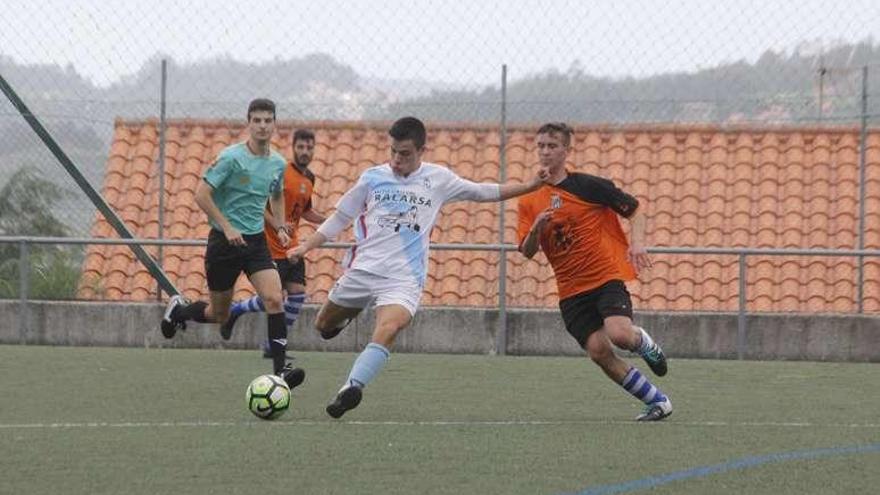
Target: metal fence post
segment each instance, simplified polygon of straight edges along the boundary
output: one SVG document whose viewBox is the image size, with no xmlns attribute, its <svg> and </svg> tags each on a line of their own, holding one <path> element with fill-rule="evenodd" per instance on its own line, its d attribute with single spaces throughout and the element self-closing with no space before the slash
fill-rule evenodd
<svg viewBox="0 0 880 495">
<path fill-rule="evenodd" d="M 158 222 L 158 229 L 157 238 L 161 240 L 164 236 L 164 221 L 165 173 L 165 160 L 166 138 L 167 123 L 166 118 L 166 99 L 167 77 L 167 59 L 162 59 L 161 64 L 160 107 L 158 170 L 159 175 Z M 164 269 L 163 256 L 163 244 L 158 244 L 158 257 L 157 262 L 160 268 Z M 157 300 L 161 300 L 161 285 L 157 280 Z"/>
<path fill-rule="evenodd" d="M 865 250 L 865 217 L 866 213 L 865 209 L 866 179 L 866 152 L 868 105 L 867 84 L 868 86 L 868 65 L 862 67 L 861 121 L 859 161 L 859 221 L 858 244 L 857 249 L 861 250 Z M 864 256 L 858 256 L 857 305 L 857 312 L 862 315 L 864 305 L 863 301 L 864 295 Z"/>
<path fill-rule="evenodd" d="M 747 330 L 746 319 L 746 253 L 740 253 L 738 257 L 739 261 L 739 302 L 737 328 L 737 356 L 740 360 L 744 359 L 746 347 L 746 334 Z"/>
<path fill-rule="evenodd" d="M 508 331 L 506 300 L 507 256 L 507 252 L 504 248 L 505 218 L 505 202 L 499 202 L 499 243 L 502 247 L 499 252 L 499 274 L 498 291 L 499 319 L 496 334 L 495 350 L 497 355 L 506 355 Z M 501 96 L 501 111 L 499 157 L 500 173 L 499 182 L 503 184 L 506 180 L 506 143 L 507 139 L 506 120 L 506 101 L 507 67 L 505 63 L 502 67 Z"/>
<path fill-rule="evenodd" d="M 27 336 L 29 332 L 29 315 L 28 300 L 30 277 L 29 246 L 27 240 L 21 240 L 19 244 L 20 253 L 19 276 L 19 298 L 20 302 L 19 325 L 19 342 L 23 344 L 27 342 Z"/>
</svg>

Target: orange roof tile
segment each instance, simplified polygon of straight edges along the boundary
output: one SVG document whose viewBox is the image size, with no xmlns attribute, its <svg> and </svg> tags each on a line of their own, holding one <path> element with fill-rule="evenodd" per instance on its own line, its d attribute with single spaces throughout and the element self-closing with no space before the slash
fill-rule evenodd
<svg viewBox="0 0 880 495">
<path fill-rule="evenodd" d="M 609 177 L 644 201 L 649 246 L 712 247 L 856 248 L 858 224 L 858 129 L 849 128 L 735 128 L 664 126 L 632 126 L 619 128 L 587 127 L 577 128 L 571 157 L 573 169 Z M 749 311 L 852 311 L 855 307 L 856 260 L 852 258 L 791 257 L 750 257 L 746 284 Z M 167 190 L 164 238 L 177 239 L 205 238 L 208 228 L 205 216 L 194 203 L 193 193 L 203 171 L 223 147 L 246 138 L 244 126 L 239 122 L 179 120 L 168 122 L 165 182 Z M 655 266 L 631 286 L 637 308 L 649 310 L 736 310 L 738 301 L 737 256 L 656 255 Z M 158 226 L 158 121 L 116 121 L 102 193 L 138 237 L 156 237 Z M 300 125 L 316 130 L 317 147 L 312 169 L 317 177 L 315 209 L 327 213 L 363 169 L 388 159 L 387 123 L 281 122 L 273 145 L 289 159 L 292 130 Z M 436 250 L 431 253 L 431 268 L 422 302 L 426 305 L 496 306 L 498 285 L 497 252 Z M 427 160 L 445 163 L 462 176 L 479 181 L 498 180 L 499 135 L 494 127 L 443 124 L 430 126 Z M 155 297 L 155 284 L 126 247 L 94 245 L 87 249 L 79 295 L 85 299 L 149 300 Z M 442 243 L 498 243 L 499 205 L 461 202 L 444 207 L 431 238 Z M 508 254 L 507 292 L 508 306 L 554 306 L 557 295 L 550 268 L 541 254 L 531 261 L 515 253 Z M 164 269 L 187 298 L 206 298 L 202 248 L 169 246 L 164 248 Z M 869 133 L 867 162 L 866 249 L 880 248 L 880 132 Z M 317 250 L 308 256 L 310 301 L 322 302 L 340 270 L 341 250 Z M 533 128 L 512 128 L 507 147 L 507 178 L 527 179 L 535 161 Z M 880 260 L 866 260 L 865 311 L 880 312 Z M 516 201 L 505 204 L 504 242 L 516 243 Z M 108 223 L 98 216 L 91 231 L 94 237 L 116 237 Z M 239 299 L 252 293 L 244 277 L 235 288 Z M 303 224 L 301 236 L 313 232 L 315 227 Z M 352 240 L 349 231 L 340 240 Z"/>
</svg>

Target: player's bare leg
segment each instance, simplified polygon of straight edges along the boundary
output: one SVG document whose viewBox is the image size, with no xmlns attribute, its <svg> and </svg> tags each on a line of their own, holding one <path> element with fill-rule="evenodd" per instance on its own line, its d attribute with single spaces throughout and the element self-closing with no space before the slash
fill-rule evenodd
<svg viewBox="0 0 880 495">
<path fill-rule="evenodd" d="M 586 350 L 589 356 L 603 371 L 607 376 L 620 385 L 629 393 L 645 404 L 645 411 L 635 418 L 639 421 L 655 421 L 663 419 L 672 413 L 672 403 L 660 389 L 656 387 L 635 367 L 630 365 L 615 354 L 605 327 L 591 334 L 587 339 Z"/>
<path fill-rule="evenodd" d="M 202 323 L 209 323 L 223 320 L 224 316 L 228 311 L 233 293 L 231 289 L 227 291 L 210 291 L 210 302 L 198 301 L 188 303 L 179 295 L 172 296 L 166 308 L 161 325 L 162 334 L 167 338 L 171 338 L 175 335 L 177 330 L 186 328 L 186 321 L 190 320 Z M 221 318 L 216 317 L 216 311 L 220 312 Z"/>
<path fill-rule="evenodd" d="M 633 324 L 631 319 L 625 316 L 609 316 L 604 321 L 604 328 L 612 342 L 620 348 L 630 350 L 640 355 L 657 376 L 663 376 L 667 374 L 668 369 L 666 357 L 659 345 L 655 342 L 645 330 Z"/>
<path fill-rule="evenodd" d="M 394 342 L 398 333 L 404 329 L 412 320 L 412 315 L 406 307 L 396 304 L 390 304 L 377 307 L 375 326 L 371 341 L 355 361 L 345 385 L 341 388 L 333 402 L 327 406 L 326 411 L 332 418 L 340 418 L 345 412 L 358 406 L 362 398 L 362 389 L 377 376 L 387 361 L 390 355 L 389 349 Z"/>
<path fill-rule="evenodd" d="M 338 305 L 328 300 L 322 306 L 319 311 L 314 324 L 315 328 L 324 340 L 329 340 L 337 336 L 362 310 L 362 308 L 351 308 Z"/>
</svg>

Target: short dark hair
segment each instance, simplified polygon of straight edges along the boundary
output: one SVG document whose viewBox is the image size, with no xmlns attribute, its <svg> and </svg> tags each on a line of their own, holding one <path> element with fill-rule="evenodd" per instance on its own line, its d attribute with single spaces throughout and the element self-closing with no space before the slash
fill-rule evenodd
<svg viewBox="0 0 880 495">
<path fill-rule="evenodd" d="M 425 125 L 419 119 L 410 116 L 401 118 L 394 122 L 387 133 L 394 139 L 399 141 L 411 139 L 417 148 L 422 148 L 425 144 L 427 135 Z"/>
<path fill-rule="evenodd" d="M 247 117 L 248 121 L 250 121 L 251 115 L 253 112 L 260 111 L 268 111 L 272 113 L 273 119 L 276 117 L 276 107 L 275 103 L 271 100 L 266 98 L 258 98 L 251 101 L 248 106 Z"/>
<path fill-rule="evenodd" d="M 315 135 L 313 131 L 305 129 L 297 129 L 293 134 L 292 143 L 293 141 L 294 146 L 296 142 L 300 140 L 315 141 Z"/>
<path fill-rule="evenodd" d="M 574 133 L 574 131 L 568 124 L 561 122 L 552 122 L 543 124 L 538 130 L 536 134 L 553 134 L 555 133 L 563 135 L 563 141 L 566 146 L 570 145 L 571 137 Z"/>
</svg>

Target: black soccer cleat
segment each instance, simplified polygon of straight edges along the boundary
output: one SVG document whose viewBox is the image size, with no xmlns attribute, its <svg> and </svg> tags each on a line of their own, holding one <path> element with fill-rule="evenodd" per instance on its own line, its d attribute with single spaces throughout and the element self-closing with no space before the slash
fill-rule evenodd
<svg viewBox="0 0 880 495">
<path fill-rule="evenodd" d="M 655 343 L 641 354 L 642 357 L 653 373 L 659 377 L 665 376 L 668 370 L 666 357 L 659 345 Z"/>
<path fill-rule="evenodd" d="M 348 386 L 339 392 L 333 402 L 326 407 L 326 413 L 335 419 L 340 418 L 347 411 L 356 408 L 362 400 L 362 392 L 360 388 L 356 386 Z"/>
<path fill-rule="evenodd" d="M 262 353 L 262 357 L 266 359 L 272 359 L 273 357 L 269 341 L 265 340 L 261 342 L 260 346 Z M 286 359 L 293 360 L 294 356 L 290 353 L 286 352 L 285 355 Z"/>
<path fill-rule="evenodd" d="M 323 340 L 331 340 L 344 330 L 355 318 L 350 318 L 345 321 L 338 327 L 330 330 L 326 332 L 322 331 L 319 332 Z"/>
<path fill-rule="evenodd" d="M 283 379 L 290 390 L 302 384 L 305 379 L 305 372 L 303 369 L 294 367 L 292 363 L 287 363 L 277 375 Z"/>
<path fill-rule="evenodd" d="M 177 318 L 179 308 L 185 304 L 185 300 L 180 295 L 172 295 L 169 301 L 160 324 L 161 334 L 167 339 L 173 338 L 178 330 L 185 330 L 186 326 L 185 322 Z"/>
<path fill-rule="evenodd" d="M 645 349 L 638 352 L 655 375 L 659 377 L 665 376 L 668 370 L 666 357 L 661 347 L 654 341 L 650 337 L 644 329 L 639 327 L 635 327 L 640 334 L 643 341 L 647 340 L 651 344 Z"/>
<path fill-rule="evenodd" d="M 219 328 L 221 337 L 225 340 L 230 340 L 232 335 L 233 328 L 237 320 L 243 313 L 239 313 L 231 312 L 229 317 L 221 324 Z"/>
</svg>

